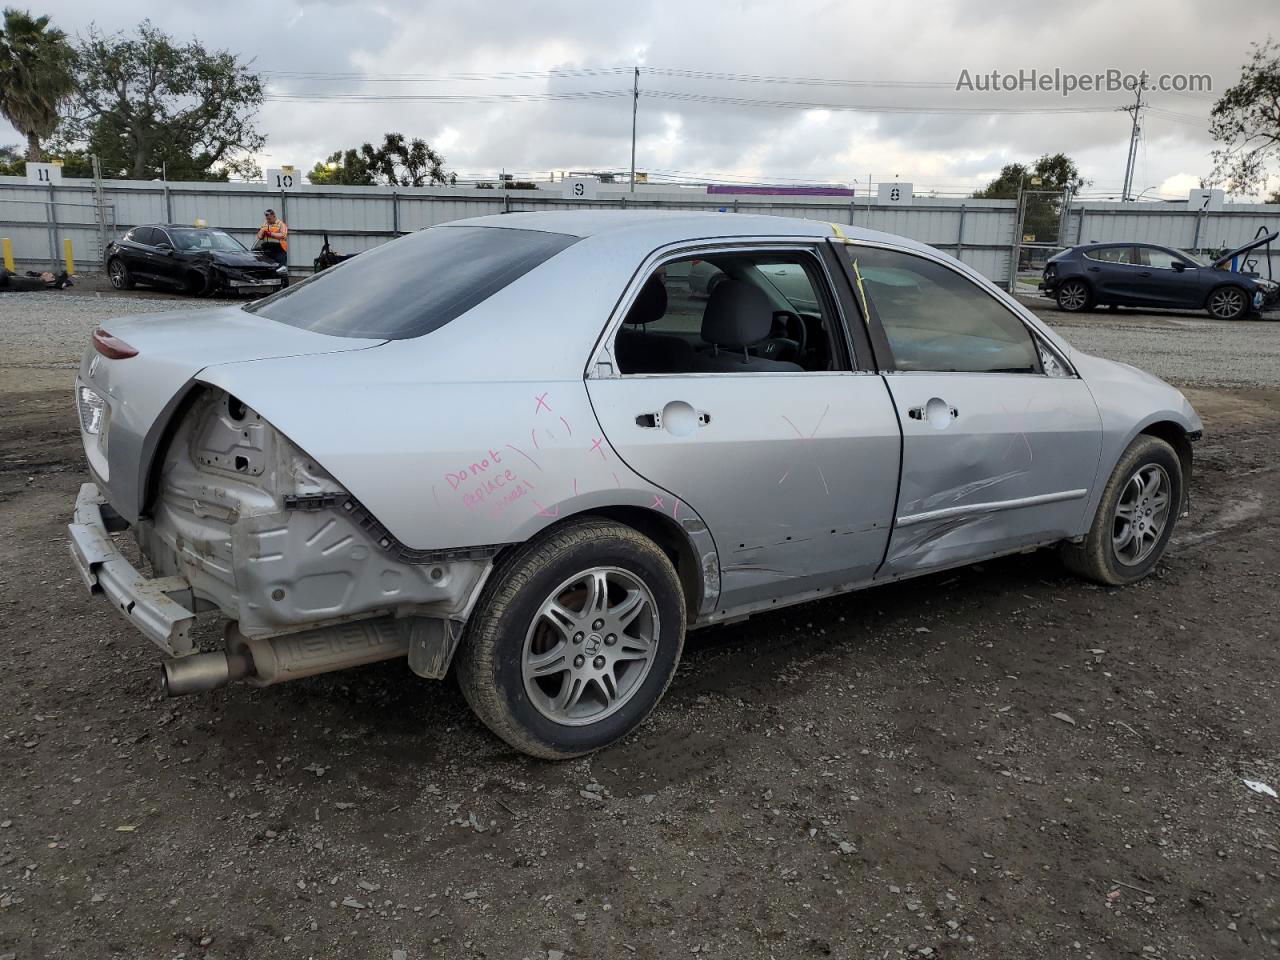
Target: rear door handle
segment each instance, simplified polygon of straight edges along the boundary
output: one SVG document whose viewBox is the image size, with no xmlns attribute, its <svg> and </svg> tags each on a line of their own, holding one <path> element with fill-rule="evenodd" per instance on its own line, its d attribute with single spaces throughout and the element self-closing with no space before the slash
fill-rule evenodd
<svg viewBox="0 0 1280 960">
<path fill-rule="evenodd" d="M 1090 272 L 1100 272 L 1101 268 L 1096 266 L 1091 266 L 1087 268 Z"/>
<path fill-rule="evenodd" d="M 928 404 L 914 407 L 908 410 L 908 416 L 912 419 L 922 421 L 931 415 L 945 422 L 945 417 L 949 415 L 950 419 L 958 418 L 958 409 L 935 397 Z"/>
</svg>

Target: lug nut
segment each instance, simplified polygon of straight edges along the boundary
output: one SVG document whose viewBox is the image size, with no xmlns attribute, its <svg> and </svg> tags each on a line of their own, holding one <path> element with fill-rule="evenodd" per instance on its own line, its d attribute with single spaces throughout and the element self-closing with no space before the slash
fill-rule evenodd
<svg viewBox="0 0 1280 960">
<path fill-rule="evenodd" d="M 593 664 L 596 669 L 602 669 L 605 664 L 605 658 L 602 656 L 598 656 L 594 659 Z"/>
<path fill-rule="evenodd" d="M 573 641 L 576 645 L 582 643 L 584 636 L 583 632 L 578 632 L 573 635 Z"/>
<path fill-rule="evenodd" d="M 592 629 L 597 631 L 603 628 L 604 624 L 604 620 L 598 619 L 592 624 Z"/>
<path fill-rule="evenodd" d="M 581 668 L 585 662 L 585 658 L 581 655 L 577 655 L 574 660 L 574 666 L 577 668 Z"/>
<path fill-rule="evenodd" d="M 617 640 L 616 634 L 608 634 L 605 638 L 605 644 L 611 646 L 615 644 Z"/>
</svg>

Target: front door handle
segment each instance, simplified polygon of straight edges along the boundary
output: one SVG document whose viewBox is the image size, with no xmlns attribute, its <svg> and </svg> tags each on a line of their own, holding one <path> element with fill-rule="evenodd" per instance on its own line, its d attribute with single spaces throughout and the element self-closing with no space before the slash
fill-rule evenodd
<svg viewBox="0 0 1280 960">
<path fill-rule="evenodd" d="M 1138 274 L 1139 277 L 1144 278 L 1149 278 L 1152 274 L 1148 271 L 1143 271 Z"/>
</svg>

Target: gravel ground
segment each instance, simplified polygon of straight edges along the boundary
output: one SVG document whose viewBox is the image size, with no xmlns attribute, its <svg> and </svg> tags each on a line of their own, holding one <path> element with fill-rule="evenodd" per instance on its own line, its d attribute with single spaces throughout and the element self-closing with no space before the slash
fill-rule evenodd
<svg viewBox="0 0 1280 960">
<path fill-rule="evenodd" d="M 1170 382 L 1203 386 L 1280 387 L 1280 322 L 1264 321 L 1218 322 L 1200 313 L 1147 313 L 1098 311 L 1083 315 L 1062 313 L 1048 300 L 1023 297 L 1022 302 L 1032 308 L 1074 346 L 1086 352 L 1138 366 Z"/>
<path fill-rule="evenodd" d="M 106 293 L 88 294 L 60 291 L 0 294 L 0 348 L 4 350 L 0 374 L 7 368 L 39 368 L 78 367 L 92 330 L 105 320 L 126 315 L 152 314 L 191 309 L 204 309 L 224 305 L 229 301 L 208 301 L 146 293 L 123 295 Z"/>
<path fill-rule="evenodd" d="M 581 761 L 552 765 L 513 754 L 473 720 L 453 682 L 425 683 L 394 662 L 258 691 L 243 685 L 175 701 L 157 695 L 155 651 L 98 598 L 88 597 L 66 554 L 65 521 L 84 471 L 68 383 L 88 330 L 105 317 L 171 305 L 39 294 L 0 298 L 0 819 L 0 960 L 47 958 L 481 960 L 615 958 L 1039 958 L 1209 960 L 1280 955 L 1280 801 L 1248 789 L 1246 778 L 1280 788 L 1280 658 L 1275 629 L 1280 562 L 1280 389 L 1202 387 L 1190 392 L 1206 423 L 1193 486 L 1195 509 L 1154 576 L 1128 590 L 1103 590 L 1068 577 L 1047 550 L 694 632 L 670 691 L 650 722 L 618 746 Z M 1261 384 L 1280 378 L 1274 355 L 1222 339 L 1275 326 L 1212 326 L 1193 342 L 1212 359 L 1169 356 L 1170 321 L 1096 314 L 1066 331 L 1075 342 L 1151 368 L 1167 362 L 1190 374 L 1248 356 Z"/>
</svg>

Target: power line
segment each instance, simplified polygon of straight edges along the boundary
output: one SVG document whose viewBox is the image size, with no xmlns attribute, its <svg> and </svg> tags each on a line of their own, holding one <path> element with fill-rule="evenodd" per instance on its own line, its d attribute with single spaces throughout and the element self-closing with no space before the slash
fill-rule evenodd
<svg viewBox="0 0 1280 960">
<path fill-rule="evenodd" d="M 633 95 L 630 89 L 548 93 L 438 94 L 371 94 L 349 93 L 321 93 L 303 94 L 269 93 L 264 96 L 264 100 L 276 102 L 352 102 L 360 103 L 381 102 L 490 103 L 607 99 Z"/>
<path fill-rule="evenodd" d="M 648 89 L 644 91 L 646 96 L 677 101 L 715 103 L 731 105 L 812 110 L 847 111 L 878 113 L 1003 115 L 1008 114 L 1063 114 L 1113 112 L 1113 106 L 1050 107 L 997 107 L 881 105 L 779 100 L 697 94 L 675 91 Z"/>
</svg>

